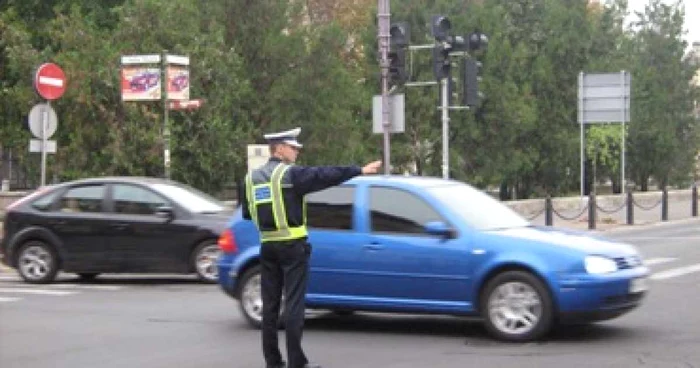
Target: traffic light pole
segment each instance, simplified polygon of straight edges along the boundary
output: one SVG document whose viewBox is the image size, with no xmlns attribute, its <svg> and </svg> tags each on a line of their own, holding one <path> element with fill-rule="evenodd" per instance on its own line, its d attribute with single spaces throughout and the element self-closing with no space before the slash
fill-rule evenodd
<svg viewBox="0 0 700 368">
<path fill-rule="evenodd" d="M 389 88 L 389 58 L 388 56 L 390 44 L 390 0 L 378 0 L 378 26 L 379 32 L 378 39 L 380 55 L 381 79 L 381 97 L 382 115 L 383 137 L 383 149 L 384 175 L 390 175 L 390 143 L 389 139 L 390 133 Z"/>
<path fill-rule="evenodd" d="M 448 111 L 449 107 L 449 95 L 448 85 L 449 79 L 444 77 L 441 81 L 441 96 L 442 130 L 443 152 L 442 159 L 442 172 L 444 180 L 449 178 L 449 115 Z"/>
</svg>

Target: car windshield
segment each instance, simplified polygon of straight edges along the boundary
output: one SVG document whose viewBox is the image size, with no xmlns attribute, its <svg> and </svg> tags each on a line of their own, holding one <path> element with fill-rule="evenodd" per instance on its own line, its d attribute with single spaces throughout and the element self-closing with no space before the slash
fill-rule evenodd
<svg viewBox="0 0 700 368">
<path fill-rule="evenodd" d="M 476 229 L 485 231 L 530 226 L 530 223 L 509 207 L 482 191 L 465 184 L 455 184 L 451 185 L 439 186 L 428 188 L 429 193 L 438 199 L 444 206 L 448 207 L 457 214 L 470 226 Z"/>
<path fill-rule="evenodd" d="M 192 212 L 199 213 L 218 213 L 226 210 L 224 203 L 208 195 L 193 188 L 183 185 L 177 185 L 160 183 L 152 184 L 153 188 Z"/>
</svg>

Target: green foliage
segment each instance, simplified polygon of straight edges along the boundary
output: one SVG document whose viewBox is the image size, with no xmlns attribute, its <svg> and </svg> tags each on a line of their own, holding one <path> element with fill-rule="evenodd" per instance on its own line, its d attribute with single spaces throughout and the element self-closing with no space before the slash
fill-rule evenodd
<svg viewBox="0 0 700 368">
<path fill-rule="evenodd" d="M 41 101 L 32 88 L 34 70 L 43 62 L 56 62 L 67 72 L 69 83 L 66 95 L 52 104 L 59 114 L 58 153 L 50 156 L 48 177 L 61 180 L 100 175 L 163 175 L 163 106 L 161 102 L 123 102 L 119 94 L 121 55 L 165 53 L 190 56 L 191 97 L 206 100 L 202 108 L 191 111 L 169 111 L 173 178 L 216 194 L 241 179 L 246 170 L 246 144 L 262 143 L 262 133 L 300 126 L 305 146 L 301 164 L 339 164 L 360 163 L 381 157 L 382 136 L 371 133 L 371 97 L 379 93 L 376 0 L 337 1 L 213 0 L 205 2 L 186 0 L 9 0 L 0 2 L 0 152 L 10 150 L 30 177 L 38 178 L 38 155 L 26 153 L 29 134 L 23 124 L 31 107 Z M 653 0 L 631 28 L 625 28 L 626 0 L 617 0 L 600 5 L 584 0 L 404 0 L 391 2 L 391 20 L 410 23 L 412 45 L 431 44 L 430 21 L 434 14 L 449 15 L 455 34 L 465 35 L 477 29 L 489 35 L 489 49 L 472 56 L 483 62 L 483 104 L 471 110 L 450 110 L 450 176 L 483 187 L 499 187 L 503 199 L 579 191 L 579 127 L 577 123 L 577 81 L 579 73 L 630 71 L 632 78 L 632 115 L 627 130 L 627 177 L 644 190 L 652 179 L 663 185 L 685 185 L 691 177 L 698 147 L 698 119 L 691 112 L 700 95 L 690 81 L 699 66 L 684 55 L 682 36 L 683 14 L 680 7 Z M 406 133 L 391 135 L 391 161 L 393 172 L 440 176 L 442 171 L 442 127 L 437 86 L 399 88 L 394 92 L 406 95 Z M 589 126 L 586 130 L 587 173 L 595 165 L 598 178 L 619 186 L 622 131 L 618 124 Z M 430 51 L 410 51 L 411 81 L 434 81 Z M 452 77 L 460 75 L 455 62 Z"/>
</svg>

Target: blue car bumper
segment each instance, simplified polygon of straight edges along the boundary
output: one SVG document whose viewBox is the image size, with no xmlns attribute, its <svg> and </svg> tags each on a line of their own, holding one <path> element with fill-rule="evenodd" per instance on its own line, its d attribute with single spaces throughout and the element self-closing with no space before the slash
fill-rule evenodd
<svg viewBox="0 0 700 368">
<path fill-rule="evenodd" d="M 586 274 L 563 277 L 559 281 L 558 300 L 559 314 L 561 322 L 579 322 L 596 321 L 614 318 L 626 313 L 639 306 L 648 292 L 648 284 L 649 270 L 645 267 L 639 267 L 634 269 L 626 270 L 607 275 L 590 275 Z"/>
<path fill-rule="evenodd" d="M 229 254 L 223 253 L 219 258 L 217 262 L 218 272 L 218 282 L 223 291 L 227 294 L 233 298 L 237 298 L 236 292 L 237 282 L 238 277 L 233 267 L 236 254 Z"/>
</svg>

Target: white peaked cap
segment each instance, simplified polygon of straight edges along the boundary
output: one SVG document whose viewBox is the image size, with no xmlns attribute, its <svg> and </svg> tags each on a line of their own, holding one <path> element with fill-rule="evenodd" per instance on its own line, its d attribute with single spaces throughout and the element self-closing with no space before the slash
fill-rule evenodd
<svg viewBox="0 0 700 368">
<path fill-rule="evenodd" d="M 301 127 L 296 128 L 282 132 L 265 134 L 264 137 L 269 143 L 282 143 L 290 145 L 302 149 L 303 145 L 297 141 L 297 138 L 301 132 Z"/>
</svg>

